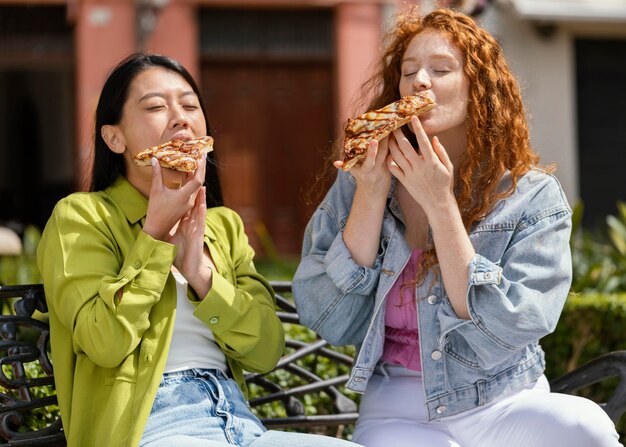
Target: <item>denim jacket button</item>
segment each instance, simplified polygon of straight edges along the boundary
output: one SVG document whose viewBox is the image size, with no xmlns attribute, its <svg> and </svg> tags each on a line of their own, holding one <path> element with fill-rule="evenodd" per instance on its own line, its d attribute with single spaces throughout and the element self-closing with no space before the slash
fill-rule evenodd
<svg viewBox="0 0 626 447">
<path fill-rule="evenodd" d="M 438 297 L 435 295 L 430 295 L 429 297 L 428 295 L 427 302 L 430 304 L 434 304 L 438 301 Z"/>
<path fill-rule="evenodd" d="M 358 383 L 365 381 L 365 378 L 363 377 L 355 377 L 355 382 L 360 382 Z"/>
<path fill-rule="evenodd" d="M 484 278 L 486 279 L 490 279 L 491 275 L 489 272 L 487 272 L 484 274 Z"/>
<path fill-rule="evenodd" d="M 433 360 L 437 360 L 441 359 L 442 355 L 441 351 L 436 350 L 431 353 L 431 357 Z"/>
<path fill-rule="evenodd" d="M 439 414 L 443 414 L 446 410 L 446 406 L 442 405 L 436 408 L 436 412 Z"/>
</svg>

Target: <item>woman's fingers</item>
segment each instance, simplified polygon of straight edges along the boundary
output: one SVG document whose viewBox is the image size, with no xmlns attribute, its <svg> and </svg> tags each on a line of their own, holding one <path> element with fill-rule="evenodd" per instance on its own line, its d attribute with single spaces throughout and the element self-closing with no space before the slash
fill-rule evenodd
<svg viewBox="0 0 626 447">
<path fill-rule="evenodd" d="M 362 170 L 369 171 L 373 170 L 377 164 L 381 163 L 380 157 L 381 150 L 379 146 L 379 142 L 375 139 L 371 139 L 368 143 L 365 154 L 365 156 L 360 163 L 358 163 L 351 168 L 356 172 Z M 334 166 L 338 168 L 342 168 L 346 164 L 342 161 L 334 161 Z"/>
<path fill-rule="evenodd" d="M 206 168 L 206 159 L 202 158 L 197 161 L 197 165 L 196 169 L 193 173 L 187 180 L 181 189 L 187 189 L 188 191 L 197 190 L 204 184 Z"/>
<path fill-rule="evenodd" d="M 398 148 L 410 164 L 413 165 L 419 161 L 421 157 L 413 146 L 401 130 L 398 129 L 393 131 L 393 136 L 395 137 L 395 141 Z"/>
<path fill-rule="evenodd" d="M 376 164 L 377 157 L 379 150 L 378 140 L 372 139 L 368 144 L 366 155 L 365 162 L 369 168 L 375 168 Z"/>
<path fill-rule="evenodd" d="M 193 238 L 200 233 L 204 234 L 204 224 L 206 212 L 206 187 L 201 187 L 197 194 L 192 208 L 187 213 L 185 217 L 188 223 L 188 228 Z"/>
<path fill-rule="evenodd" d="M 179 221 L 186 225 L 184 220 L 198 199 L 198 193 L 201 189 L 204 181 L 206 160 L 200 159 L 196 171 L 185 178 L 183 186 L 177 189 L 170 189 L 165 186 L 161 166 L 154 157 L 151 161 L 152 165 L 152 182 L 147 215 L 144 230 L 154 238 L 164 240 Z"/>
<path fill-rule="evenodd" d="M 178 191 L 185 197 L 189 198 L 188 206 L 192 206 L 196 203 L 197 196 L 204 182 L 205 178 L 205 170 L 206 160 L 201 159 L 198 161 L 198 165 L 194 173 L 187 181 Z"/>
<path fill-rule="evenodd" d="M 444 147 L 436 136 L 431 140 L 433 141 L 432 146 L 434 152 L 445 167 L 448 171 L 452 172 L 453 166 L 451 161 Z"/>
<path fill-rule="evenodd" d="M 420 154 L 424 160 L 428 161 L 432 161 L 434 154 L 431 144 L 428 137 L 421 124 L 417 116 L 412 116 L 411 121 L 411 125 L 416 137 L 417 142 L 419 146 Z"/>
<path fill-rule="evenodd" d="M 161 167 L 158 160 L 152 156 L 151 160 L 152 178 L 151 189 L 151 193 L 159 190 L 163 188 L 163 181 Z"/>
<path fill-rule="evenodd" d="M 376 163 L 380 165 L 380 164 L 384 164 L 385 161 L 389 152 L 389 138 L 387 137 L 380 140 L 381 141 L 376 141 L 377 147 L 377 154 Z"/>
<path fill-rule="evenodd" d="M 204 225 L 206 213 L 206 188 L 204 185 L 199 191 L 196 197 L 195 208 L 195 215 L 196 231 L 200 233 L 204 234 Z"/>
<path fill-rule="evenodd" d="M 405 173 L 412 169 L 412 164 L 407 155 L 410 155 L 407 150 L 402 148 L 399 143 L 397 134 L 394 131 L 389 137 L 389 153 L 392 155 L 394 163 Z M 411 151 L 415 152 L 414 151 L 411 146 Z"/>
</svg>

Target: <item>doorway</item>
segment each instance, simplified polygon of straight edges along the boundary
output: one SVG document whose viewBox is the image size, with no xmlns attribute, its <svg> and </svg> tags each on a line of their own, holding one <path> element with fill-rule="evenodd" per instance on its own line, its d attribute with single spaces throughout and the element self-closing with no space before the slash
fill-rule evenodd
<svg viewBox="0 0 626 447">
<path fill-rule="evenodd" d="M 328 156 L 334 133 L 334 115 L 332 17 L 330 10 L 266 11 L 206 10 L 201 15 L 203 51 L 201 84 L 210 125 L 214 134 L 216 156 L 221 166 L 220 172 L 226 204 L 241 215 L 253 247 L 260 255 L 270 255 L 269 250 L 276 250 L 278 255 L 299 256 L 305 226 L 316 205 L 309 200 L 311 189 Z M 246 39 L 229 38 L 240 31 L 242 22 L 246 23 Z"/>
<path fill-rule="evenodd" d="M 626 183 L 624 179 L 624 170 L 626 166 L 626 95 L 623 90 L 626 83 L 626 40 L 580 39 L 575 43 L 577 83 L 580 194 L 585 208 L 583 223 L 588 228 L 603 223 L 607 215 L 617 213 L 616 201 L 626 201 Z"/>
<path fill-rule="evenodd" d="M 73 28 L 66 21 L 66 6 L 51 5 L 2 5 L 0 9 L 0 195 L 0 224 L 7 224 L 19 232 L 25 225 L 31 224 L 43 228 L 56 202 L 61 198 L 74 190 L 74 96 L 73 53 Z"/>
</svg>

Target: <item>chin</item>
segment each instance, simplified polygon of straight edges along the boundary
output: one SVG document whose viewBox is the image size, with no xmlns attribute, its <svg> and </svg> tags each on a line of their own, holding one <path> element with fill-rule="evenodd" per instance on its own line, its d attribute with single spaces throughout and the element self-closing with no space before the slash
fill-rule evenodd
<svg viewBox="0 0 626 447">
<path fill-rule="evenodd" d="M 436 124 L 431 122 L 431 120 L 427 119 L 423 119 L 421 122 L 423 128 L 427 135 L 433 135 L 439 131 L 442 129 L 437 128 Z"/>
</svg>

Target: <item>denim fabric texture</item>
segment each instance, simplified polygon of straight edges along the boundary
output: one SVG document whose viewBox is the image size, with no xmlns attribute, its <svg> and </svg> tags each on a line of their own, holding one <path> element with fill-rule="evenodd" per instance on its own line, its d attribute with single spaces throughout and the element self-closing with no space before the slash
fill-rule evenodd
<svg viewBox="0 0 626 447">
<path fill-rule="evenodd" d="M 571 257 L 569 243 L 571 228 L 571 209 L 556 178 L 539 170 L 532 170 L 519 179 L 512 195 L 500 200 L 491 212 L 470 230 L 469 236 L 476 253 L 469 266 L 467 301 L 470 319 L 465 321 L 456 315 L 446 294 L 439 272 L 431 272 L 416 290 L 421 361 L 429 420 L 445 418 L 492 402 L 537 380 L 543 373 L 545 362 L 538 340 L 554 330 L 571 284 Z M 337 345 L 356 344 L 358 352 L 347 385 L 352 390 L 363 393 L 383 352 L 384 340 L 384 301 L 397 276 L 409 260 L 411 249 L 405 242 L 403 217 L 394 195 L 395 181 L 390 191 L 384 216 L 378 256 L 372 268 L 356 265 L 343 240 L 343 230 L 349 214 L 356 185 L 350 173 L 339 172 L 338 177 L 309 222 L 304 237 L 302 259 L 294 278 L 293 287 L 297 308 L 302 322 L 331 343 Z M 498 186 L 502 192 L 512 184 L 507 174 Z"/>
<path fill-rule="evenodd" d="M 266 431 L 259 420 L 250 410 L 247 402 L 235 381 L 225 376 L 222 371 L 214 369 L 190 369 L 164 374 L 160 385 L 140 443 L 140 447 L 209 447 L 228 446 L 251 447 L 348 447 L 356 444 L 329 437 L 278 431 Z"/>
</svg>

